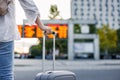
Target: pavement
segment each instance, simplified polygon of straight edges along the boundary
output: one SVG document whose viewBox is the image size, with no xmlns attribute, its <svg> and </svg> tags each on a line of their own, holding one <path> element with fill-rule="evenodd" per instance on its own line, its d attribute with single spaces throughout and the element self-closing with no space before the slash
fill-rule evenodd
<svg viewBox="0 0 120 80">
<path fill-rule="evenodd" d="M 58 70 L 79 70 L 77 69 L 82 70 L 102 70 L 100 69 L 104 70 L 119 69 L 120 69 L 120 60 L 75 60 L 69 61 L 71 60 L 56 60 L 55 65 L 55 69 Z M 36 59 L 15 59 L 14 64 L 15 62 L 15 71 L 22 71 L 27 70 L 27 71 L 31 70 L 29 71 L 34 70 L 42 70 L 42 60 Z M 52 70 L 52 61 L 50 60 L 46 60 L 44 66 L 45 66 L 45 70 Z M 20 68 L 23 67 L 25 68 Z"/>
</svg>

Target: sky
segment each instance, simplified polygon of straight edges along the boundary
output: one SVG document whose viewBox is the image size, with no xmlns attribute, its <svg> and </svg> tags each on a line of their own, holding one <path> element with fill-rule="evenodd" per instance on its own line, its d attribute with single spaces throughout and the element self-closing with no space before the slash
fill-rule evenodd
<svg viewBox="0 0 120 80">
<path fill-rule="evenodd" d="M 38 8 L 40 13 L 41 19 L 45 19 L 43 20 L 48 19 L 50 18 L 48 18 L 50 6 L 56 4 L 58 8 L 58 10 L 60 11 L 60 15 L 64 18 L 62 19 L 66 19 L 70 18 L 71 14 L 70 15 L 71 11 L 70 8 L 71 10 L 70 4 L 71 6 L 71 0 L 34 0 L 35 3 Z M 22 20 L 25 19 L 26 19 L 24 12 L 19 3 L 19 0 L 15 0 L 16 2 L 16 16 L 17 24 L 22 24 Z"/>
<path fill-rule="evenodd" d="M 50 6 L 56 4 L 58 8 L 58 9 L 60 12 L 60 17 L 61 15 L 63 19 L 69 19 L 71 16 L 71 5 L 70 7 L 71 3 L 71 0 L 33 0 L 38 8 L 40 13 L 40 16 L 41 20 L 46 20 L 50 19 L 48 18 Z M 35 45 L 38 44 L 38 40 L 34 38 L 35 39 L 28 38 L 27 39 L 23 39 L 16 41 L 15 42 L 15 51 L 22 53 L 24 52 L 27 53 L 29 49 L 29 48 L 31 45 Z M 17 25 L 22 24 L 23 24 L 23 19 L 26 19 L 25 14 L 22 8 L 19 3 L 19 0 L 15 0 L 16 2 L 16 21 Z"/>
</svg>

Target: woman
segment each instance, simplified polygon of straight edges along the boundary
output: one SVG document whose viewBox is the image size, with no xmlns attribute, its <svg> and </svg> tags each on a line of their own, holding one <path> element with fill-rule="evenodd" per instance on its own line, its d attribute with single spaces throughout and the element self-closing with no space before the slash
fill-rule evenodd
<svg viewBox="0 0 120 80">
<path fill-rule="evenodd" d="M 14 56 L 13 58 L 14 52 L 13 54 L 14 46 L 14 40 L 16 40 L 20 39 L 20 35 L 19 34 L 18 29 L 15 22 L 15 1 L 13 0 L 12 1 L 8 6 L 8 13 L 6 15 L 2 16 L 0 16 L 0 80 L 14 80 L 13 73 L 13 62 Z M 28 19 L 30 24 L 34 24 L 36 22 L 41 29 L 41 30 L 46 31 L 47 34 L 51 33 L 53 31 L 48 27 L 43 25 L 43 24 L 40 20 L 39 16 L 39 12 L 34 2 L 32 1 L 34 0 L 19 0 L 20 3 L 25 12 L 26 16 Z"/>
</svg>

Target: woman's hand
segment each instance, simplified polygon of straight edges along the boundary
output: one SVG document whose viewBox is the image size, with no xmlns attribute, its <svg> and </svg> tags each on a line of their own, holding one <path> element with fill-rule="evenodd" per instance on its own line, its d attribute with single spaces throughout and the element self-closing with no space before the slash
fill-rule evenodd
<svg viewBox="0 0 120 80">
<path fill-rule="evenodd" d="M 51 34 L 53 32 L 49 26 L 44 26 L 43 25 L 42 30 L 45 31 L 45 34 Z"/>
<path fill-rule="evenodd" d="M 45 34 L 51 34 L 53 32 L 51 28 L 47 26 L 44 25 L 41 21 L 39 17 L 39 15 L 36 20 L 36 24 L 38 25 L 40 29 L 46 32 Z"/>
</svg>

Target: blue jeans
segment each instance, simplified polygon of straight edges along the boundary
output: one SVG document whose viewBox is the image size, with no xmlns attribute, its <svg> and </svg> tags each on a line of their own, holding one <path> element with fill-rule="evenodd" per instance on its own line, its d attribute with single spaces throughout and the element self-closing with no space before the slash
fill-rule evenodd
<svg viewBox="0 0 120 80">
<path fill-rule="evenodd" d="M 0 80 L 14 80 L 13 73 L 13 57 L 14 53 L 13 55 L 14 45 L 14 41 L 9 41 L 11 42 L 0 42 Z"/>
</svg>

